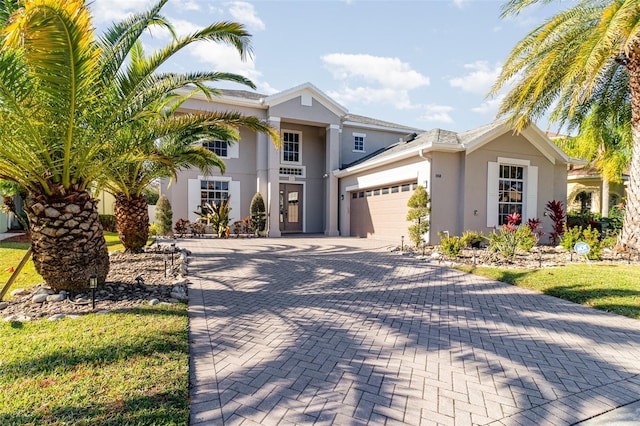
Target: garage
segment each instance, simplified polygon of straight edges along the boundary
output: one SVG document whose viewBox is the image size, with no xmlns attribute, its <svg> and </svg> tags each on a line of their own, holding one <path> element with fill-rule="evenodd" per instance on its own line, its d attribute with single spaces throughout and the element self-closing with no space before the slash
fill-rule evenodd
<svg viewBox="0 0 640 426">
<path fill-rule="evenodd" d="M 401 236 L 406 236 L 404 240 L 408 242 L 408 228 L 412 223 L 405 220 L 408 210 L 407 203 L 418 183 L 413 181 L 372 188 L 355 190 L 350 193 L 350 235 L 365 238 L 373 238 L 393 242 L 400 244 Z"/>
</svg>

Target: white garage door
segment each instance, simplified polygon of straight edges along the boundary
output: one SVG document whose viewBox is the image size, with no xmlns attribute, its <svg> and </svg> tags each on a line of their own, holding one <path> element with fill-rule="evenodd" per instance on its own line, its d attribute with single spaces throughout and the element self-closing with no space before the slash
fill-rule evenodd
<svg viewBox="0 0 640 426">
<path fill-rule="evenodd" d="M 412 223 L 405 220 L 408 211 L 407 202 L 416 186 L 417 182 L 405 182 L 397 184 L 376 188 L 355 191 L 350 194 L 350 230 L 351 236 L 374 238 L 400 244 L 401 236 L 405 236 L 405 242 L 408 242 L 408 228 Z"/>
</svg>

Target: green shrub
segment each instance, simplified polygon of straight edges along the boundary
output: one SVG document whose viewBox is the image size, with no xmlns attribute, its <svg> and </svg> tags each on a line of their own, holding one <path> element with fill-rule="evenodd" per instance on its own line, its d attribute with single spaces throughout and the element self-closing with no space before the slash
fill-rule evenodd
<svg viewBox="0 0 640 426">
<path fill-rule="evenodd" d="M 156 205 L 155 219 L 158 224 L 159 228 L 159 235 L 170 235 L 172 231 L 172 210 L 171 205 L 167 197 L 164 194 L 160 196 Z"/>
<path fill-rule="evenodd" d="M 565 234 L 561 242 L 562 247 L 569 251 L 573 250 L 576 243 L 581 242 L 587 243 L 590 247 L 590 252 L 586 255 L 589 260 L 600 260 L 602 257 L 602 249 L 604 246 L 604 242 L 600 240 L 601 235 L 597 228 L 589 226 L 583 229 L 582 227 L 577 226 L 565 230 Z"/>
<path fill-rule="evenodd" d="M 159 195 L 159 191 L 156 187 L 149 186 L 143 190 L 143 193 L 147 201 L 148 205 L 156 205 L 159 199 L 160 193 Z"/>
<path fill-rule="evenodd" d="M 586 255 L 588 259 L 593 260 L 601 260 L 602 256 L 602 244 L 600 240 L 600 232 L 595 228 L 589 226 L 582 231 L 582 240 L 590 246 L 590 252 Z"/>
<path fill-rule="evenodd" d="M 482 232 L 467 230 L 463 232 L 461 238 L 461 242 L 465 247 L 469 247 L 476 246 L 483 242 L 488 241 L 488 239 Z"/>
<path fill-rule="evenodd" d="M 515 257 L 518 249 L 524 252 L 528 252 L 534 247 L 537 242 L 537 237 L 528 225 L 522 225 L 518 226 L 510 225 L 504 225 L 500 228 L 499 233 L 494 232 L 489 235 L 489 250 L 494 253 L 498 254 L 506 259 L 511 260 Z"/>
<path fill-rule="evenodd" d="M 562 237 L 560 241 L 560 245 L 568 251 L 573 250 L 574 245 L 580 240 L 582 232 L 582 227 L 579 226 L 569 227 L 565 224 L 564 228 L 564 232 Z"/>
<path fill-rule="evenodd" d="M 429 229 L 429 223 L 428 216 L 430 212 L 429 203 L 430 202 L 427 190 L 423 186 L 418 185 L 409 199 L 406 205 L 410 208 L 407 214 L 406 220 L 415 222 L 409 227 L 409 236 L 412 242 L 417 246 L 421 245 L 423 238 L 423 234 L 427 233 Z"/>
<path fill-rule="evenodd" d="M 445 237 L 440 233 L 437 234 L 441 237 L 440 243 L 441 251 L 448 256 L 456 258 L 460 257 L 462 250 L 464 246 L 460 237 L 456 236 L 449 236 Z"/>
<path fill-rule="evenodd" d="M 99 220 L 102 226 L 104 231 L 111 232 L 117 232 L 116 227 L 116 220 L 115 215 L 99 215 Z"/>
<path fill-rule="evenodd" d="M 149 235 L 152 236 L 156 236 L 160 235 L 160 226 L 158 223 L 152 222 L 154 223 L 150 223 L 149 228 Z"/>
<path fill-rule="evenodd" d="M 262 196 L 259 192 L 256 192 L 251 201 L 250 206 L 250 219 L 254 232 L 258 234 L 265 231 L 266 225 L 266 210 L 264 200 Z"/>
</svg>

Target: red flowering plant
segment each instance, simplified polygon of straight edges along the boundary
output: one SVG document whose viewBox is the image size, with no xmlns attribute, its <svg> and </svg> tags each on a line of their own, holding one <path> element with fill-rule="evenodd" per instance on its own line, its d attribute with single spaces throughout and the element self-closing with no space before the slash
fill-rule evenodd
<svg viewBox="0 0 640 426">
<path fill-rule="evenodd" d="M 508 260 L 513 260 L 518 250 L 528 253 L 537 242 L 539 237 L 533 232 L 540 228 L 540 219 L 529 219 L 528 224 L 521 224 L 521 215 L 516 212 L 510 214 L 506 217 L 507 223 L 502 225 L 499 232 L 493 232 L 489 237 L 489 250 L 503 257 Z"/>
</svg>

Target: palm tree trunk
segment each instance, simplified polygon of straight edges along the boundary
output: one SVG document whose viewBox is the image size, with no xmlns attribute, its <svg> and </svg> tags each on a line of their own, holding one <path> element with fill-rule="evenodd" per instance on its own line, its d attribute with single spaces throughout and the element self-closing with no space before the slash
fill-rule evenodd
<svg viewBox="0 0 640 426">
<path fill-rule="evenodd" d="M 133 252 L 141 252 L 147 242 L 149 233 L 149 220 L 147 199 L 143 196 L 136 196 L 128 198 L 123 194 L 115 194 L 116 203 L 115 201 L 114 211 L 116 218 L 116 227 L 118 234 L 120 240 L 125 247 L 126 251 Z"/>
<path fill-rule="evenodd" d="M 53 289 L 77 292 L 86 290 L 89 285 L 89 275 L 96 273 L 99 285 L 104 283 L 109 270 L 109 258 L 97 207 L 98 201 L 92 198 L 89 193 L 83 190 L 67 190 L 65 195 L 52 200 L 40 194 L 29 198 L 25 204 L 25 211 L 29 218 L 34 262 L 36 270 Z"/>
<path fill-rule="evenodd" d="M 632 135 L 633 139 L 632 154 L 629 170 L 629 184 L 627 194 L 623 226 L 618 243 L 621 247 L 640 250 L 640 209 L 640 55 L 638 51 L 634 51 L 629 57 L 629 61 L 627 65 L 629 76 L 630 95 L 632 106 Z"/>
</svg>

